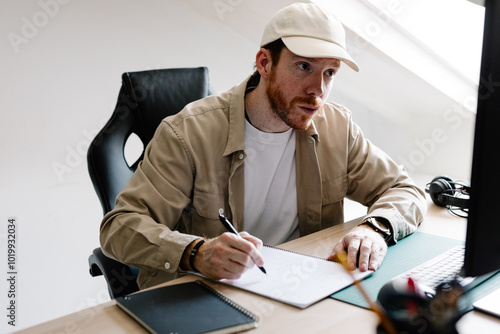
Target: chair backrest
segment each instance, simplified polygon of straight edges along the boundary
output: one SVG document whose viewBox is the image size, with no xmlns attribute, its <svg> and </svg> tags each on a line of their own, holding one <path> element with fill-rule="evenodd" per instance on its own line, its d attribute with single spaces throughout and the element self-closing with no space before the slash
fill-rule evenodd
<svg viewBox="0 0 500 334">
<path fill-rule="evenodd" d="M 204 67 L 188 68 L 164 69 L 136 72 L 130 72 L 122 74 L 122 83 L 116 107 L 110 119 L 89 146 L 87 157 L 89 173 L 96 192 L 99 198 L 104 215 L 114 207 L 116 197 L 130 179 L 142 157 L 132 164 L 127 163 L 124 152 L 126 142 L 131 134 L 135 133 L 146 147 L 162 119 L 179 112 L 185 105 L 213 93 L 209 83 L 209 76 L 208 69 Z"/>
</svg>

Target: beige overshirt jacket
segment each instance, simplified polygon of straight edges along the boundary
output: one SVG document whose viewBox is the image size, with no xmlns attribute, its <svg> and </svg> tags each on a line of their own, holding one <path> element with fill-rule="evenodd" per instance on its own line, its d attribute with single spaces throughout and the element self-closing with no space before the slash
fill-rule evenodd
<svg viewBox="0 0 500 334">
<path fill-rule="evenodd" d="M 248 79 L 228 91 L 189 104 L 179 113 L 163 120 L 146 150 L 144 158 L 129 182 L 117 199 L 115 208 L 105 216 L 101 225 L 100 240 L 105 254 L 124 263 L 140 268 L 138 283 L 141 288 L 149 287 L 177 277 L 182 254 L 188 244 L 200 236 L 208 238 L 222 234 L 225 230 L 218 218 L 220 210 L 230 219 L 238 230 L 244 230 L 244 162 L 246 157 L 244 135 L 245 114 L 243 100 Z M 422 220 L 426 209 L 424 193 L 413 182 L 402 168 L 364 137 L 360 129 L 352 120 L 350 111 L 337 104 L 327 103 L 310 128 L 296 133 L 296 180 L 300 235 L 303 236 L 343 222 L 343 201 L 344 196 L 367 206 L 369 216 L 386 218 L 390 223 L 393 233 L 394 242 L 414 232 Z"/>
</svg>

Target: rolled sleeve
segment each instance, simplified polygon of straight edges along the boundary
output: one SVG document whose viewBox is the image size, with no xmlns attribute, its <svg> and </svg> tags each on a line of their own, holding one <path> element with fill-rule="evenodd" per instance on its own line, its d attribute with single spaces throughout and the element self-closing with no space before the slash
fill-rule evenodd
<svg viewBox="0 0 500 334">
<path fill-rule="evenodd" d="M 146 149 L 144 160 L 139 164 L 138 168 L 123 191 L 118 195 L 115 208 L 104 217 L 100 229 L 100 240 L 103 251 L 106 255 L 126 264 L 151 271 L 165 271 L 171 274 L 178 272 L 181 258 L 185 247 L 194 240 L 197 236 L 179 232 L 186 231 L 182 218 L 183 209 L 191 203 L 190 195 L 192 186 L 193 173 L 191 169 L 184 166 L 192 165 L 175 133 L 164 122 L 158 129 L 153 139 Z"/>
<path fill-rule="evenodd" d="M 409 176 L 404 167 L 398 165 L 386 154 L 365 138 L 359 128 L 353 123 L 352 128 L 352 142 L 348 175 L 349 181 L 348 197 L 368 207 L 368 216 L 384 218 L 388 221 L 393 232 L 391 243 L 394 243 L 416 231 L 423 219 L 427 208 L 424 191 L 418 187 Z"/>
</svg>

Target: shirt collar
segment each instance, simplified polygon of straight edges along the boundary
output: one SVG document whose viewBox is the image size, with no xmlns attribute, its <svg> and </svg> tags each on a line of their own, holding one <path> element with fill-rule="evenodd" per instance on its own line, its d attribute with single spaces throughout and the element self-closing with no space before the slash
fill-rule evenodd
<svg viewBox="0 0 500 334">
<path fill-rule="evenodd" d="M 229 124 L 228 139 L 224 153 L 225 157 L 235 152 L 244 150 L 244 137 L 245 115 L 245 92 L 248 81 L 251 77 L 250 76 L 240 84 L 232 88 L 232 91 L 229 98 Z"/>
<path fill-rule="evenodd" d="M 306 130 L 306 133 L 317 141 L 319 142 L 320 141 L 320 137 L 315 125 L 315 121 L 313 120 L 310 127 Z M 319 115 L 315 116 L 318 117 Z M 325 112 L 323 111 L 322 111 L 320 112 Z"/>
<path fill-rule="evenodd" d="M 230 94 L 229 109 L 229 124 L 228 139 L 224 154 L 226 156 L 238 151 L 243 151 L 245 147 L 244 131 L 245 121 L 245 95 L 248 89 L 250 89 L 258 84 L 259 79 L 251 75 L 240 84 L 232 88 L 232 94 Z M 310 127 L 306 131 L 307 135 L 310 136 L 319 142 L 319 136 L 313 119 Z"/>
</svg>

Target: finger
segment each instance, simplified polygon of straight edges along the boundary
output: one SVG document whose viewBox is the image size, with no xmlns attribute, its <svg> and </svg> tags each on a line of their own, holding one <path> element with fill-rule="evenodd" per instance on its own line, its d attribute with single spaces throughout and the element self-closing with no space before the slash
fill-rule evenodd
<svg viewBox="0 0 500 334">
<path fill-rule="evenodd" d="M 238 259 L 238 253 L 243 253 L 232 246 L 235 243 L 241 242 L 242 238 L 230 233 L 226 235 L 222 235 L 217 238 L 208 240 L 201 246 L 195 259 L 196 268 L 202 273 L 208 277 L 219 279 L 224 278 L 234 279 L 240 277 L 248 267 L 240 262 L 246 262 Z M 250 266 L 251 262 L 247 265 Z"/>
<path fill-rule="evenodd" d="M 241 277 L 243 273 L 247 270 L 247 267 L 238 262 L 232 261 L 233 260 L 229 260 L 224 262 L 221 266 L 222 272 L 223 272 L 222 277 L 223 278 L 235 279 Z"/>
<path fill-rule="evenodd" d="M 239 236 L 226 232 L 220 236 L 221 240 L 227 243 L 228 246 L 233 250 L 230 254 L 230 260 L 239 264 L 249 269 L 255 264 L 259 266 L 264 266 L 264 260 L 260 252 L 253 243 L 245 238 L 252 238 L 252 240 L 259 240 L 245 232 L 242 232 Z"/>
<path fill-rule="evenodd" d="M 261 250 L 263 246 L 263 244 L 262 240 L 256 237 L 255 237 L 244 231 L 240 233 L 240 236 L 244 239 L 250 242 L 259 250 Z"/>
<path fill-rule="evenodd" d="M 359 248 L 358 267 L 362 272 L 366 271 L 368 269 L 371 259 L 373 242 L 369 239 L 363 239 L 361 243 Z"/>
<path fill-rule="evenodd" d="M 263 246 L 263 242 L 259 239 L 251 235 L 246 232 L 241 232 L 240 235 L 243 240 L 247 242 L 246 244 L 242 244 L 240 249 L 251 258 L 252 263 L 250 267 L 252 267 L 254 263 L 261 268 L 264 264 L 264 259 L 260 251 Z"/>
<path fill-rule="evenodd" d="M 347 264 L 349 269 L 354 270 L 357 266 L 357 262 L 359 249 L 361 242 L 359 238 L 352 238 L 349 243 L 349 244 L 347 248 Z"/>
<path fill-rule="evenodd" d="M 370 270 L 376 270 L 380 267 L 387 252 L 387 246 L 384 242 L 384 244 L 380 246 L 376 244 L 373 245 L 371 254 L 370 261 L 368 268 Z"/>
<path fill-rule="evenodd" d="M 251 252 L 250 254 L 239 250 L 235 250 L 231 255 L 229 259 L 231 261 L 243 267 L 244 267 L 243 270 L 250 269 L 256 264 L 256 260 L 253 259 Z"/>
<path fill-rule="evenodd" d="M 338 262 L 343 262 L 338 258 L 338 254 L 342 253 L 340 252 L 345 252 L 345 250 L 344 237 L 343 237 L 336 243 L 332 250 L 331 255 L 326 259 L 328 260 Z"/>
</svg>

